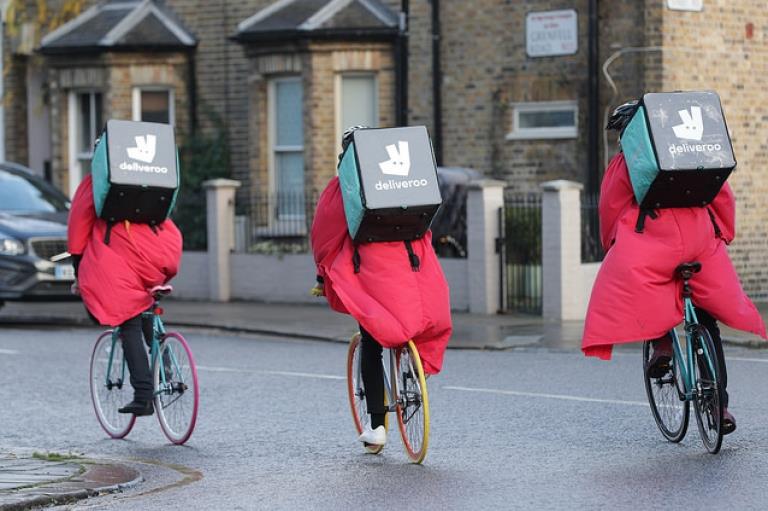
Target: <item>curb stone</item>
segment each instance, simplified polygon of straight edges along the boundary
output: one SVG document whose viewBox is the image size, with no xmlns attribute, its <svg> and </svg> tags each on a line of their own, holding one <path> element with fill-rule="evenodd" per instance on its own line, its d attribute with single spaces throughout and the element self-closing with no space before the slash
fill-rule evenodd
<svg viewBox="0 0 768 511">
<path fill-rule="evenodd" d="M 74 459 L 69 463 L 81 466 L 82 471 L 68 478 L 43 483 L 0 492 L 0 511 L 17 511 L 56 505 L 61 505 L 104 494 L 118 492 L 134 487 L 144 480 L 141 475 L 136 469 L 120 464 L 108 463 L 87 459 Z"/>
</svg>

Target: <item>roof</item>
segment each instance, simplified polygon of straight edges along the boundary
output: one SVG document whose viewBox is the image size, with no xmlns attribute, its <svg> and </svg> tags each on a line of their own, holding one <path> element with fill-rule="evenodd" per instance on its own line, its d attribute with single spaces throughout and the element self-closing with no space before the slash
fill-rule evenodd
<svg viewBox="0 0 768 511">
<path fill-rule="evenodd" d="M 243 42 L 251 41 L 282 40 L 301 38 L 336 38 L 379 39 L 390 38 L 398 34 L 398 16 L 379 0 L 278 0 L 240 23 L 234 39 Z"/>
<path fill-rule="evenodd" d="M 171 50 L 184 49 L 196 46 L 197 41 L 172 12 L 159 0 L 111 0 L 98 3 L 44 37 L 41 42 L 40 51 L 47 54 L 64 53 L 111 51 L 146 48 Z"/>
</svg>

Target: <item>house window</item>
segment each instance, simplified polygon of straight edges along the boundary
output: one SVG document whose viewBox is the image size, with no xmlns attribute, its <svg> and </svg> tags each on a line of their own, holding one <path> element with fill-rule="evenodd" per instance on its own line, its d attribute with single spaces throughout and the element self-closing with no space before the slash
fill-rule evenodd
<svg viewBox="0 0 768 511">
<path fill-rule="evenodd" d="M 543 139 L 576 138 L 578 134 L 578 105 L 576 101 L 555 101 L 547 102 L 512 103 L 512 130 L 507 135 L 506 139 Z"/>
<path fill-rule="evenodd" d="M 103 128 L 102 93 L 95 91 L 79 91 L 69 93 L 69 129 L 70 167 L 69 185 L 70 193 L 73 194 L 83 177 L 91 171 L 91 159 L 93 155 L 93 146 L 95 140 Z"/>
<path fill-rule="evenodd" d="M 378 127 L 378 100 L 376 75 L 369 73 L 364 74 L 357 73 L 353 74 L 342 74 L 337 77 L 337 133 L 339 144 L 341 135 L 347 127 L 359 125 L 374 127 Z"/>
<path fill-rule="evenodd" d="M 174 100 L 173 89 L 158 87 L 137 87 L 133 89 L 133 120 L 138 121 L 175 124 Z"/>
<path fill-rule="evenodd" d="M 303 89 L 300 77 L 283 77 L 270 80 L 269 97 L 270 127 L 269 131 L 270 151 L 270 178 L 273 191 L 276 197 L 276 215 L 278 219 L 302 217 L 305 215 L 304 190 L 305 185 L 303 143 Z"/>
</svg>

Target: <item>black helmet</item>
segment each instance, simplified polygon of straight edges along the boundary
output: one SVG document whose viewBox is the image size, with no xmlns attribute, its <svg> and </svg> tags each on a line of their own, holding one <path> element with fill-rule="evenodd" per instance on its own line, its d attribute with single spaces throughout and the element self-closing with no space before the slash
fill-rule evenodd
<svg viewBox="0 0 768 511">
<path fill-rule="evenodd" d="M 619 106 L 614 110 L 609 119 L 605 129 L 608 130 L 616 130 L 622 133 L 637 109 L 639 105 L 639 100 L 633 100 Z"/>
<path fill-rule="evenodd" d="M 360 129 L 368 129 L 368 126 L 360 125 L 355 125 L 345 129 L 342 136 L 342 151 L 346 150 L 347 147 L 351 141 L 353 132 Z"/>
<path fill-rule="evenodd" d="M 340 164 L 344 153 L 346 149 L 352 140 L 352 135 L 354 131 L 361 129 L 369 129 L 369 126 L 360 125 L 357 125 L 346 128 L 343 133 L 341 144 L 342 150 L 338 157 L 337 168 Z"/>
</svg>

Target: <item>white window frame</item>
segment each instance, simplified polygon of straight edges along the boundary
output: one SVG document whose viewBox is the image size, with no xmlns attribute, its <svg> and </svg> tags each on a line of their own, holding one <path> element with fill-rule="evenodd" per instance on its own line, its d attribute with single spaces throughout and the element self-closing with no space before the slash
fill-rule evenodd
<svg viewBox="0 0 768 511">
<path fill-rule="evenodd" d="M 73 196 L 83 177 L 82 167 L 80 161 L 84 159 L 90 159 L 93 155 L 93 149 L 92 145 L 99 133 L 102 127 L 96 126 L 95 117 L 95 100 L 96 94 L 102 94 L 102 107 L 104 99 L 104 92 L 97 89 L 74 89 L 69 92 L 68 99 L 69 163 L 69 195 Z M 90 135 L 90 152 L 80 152 L 77 138 L 78 130 L 78 117 L 79 113 L 78 96 L 83 94 L 89 94 L 91 99 L 91 126 L 93 131 Z"/>
<path fill-rule="evenodd" d="M 294 220 L 306 218 L 306 215 L 302 213 L 297 215 L 278 215 L 277 187 L 276 164 L 275 153 L 280 152 L 300 152 L 304 158 L 305 154 L 304 145 L 294 145 L 278 146 L 275 144 L 276 140 L 276 84 L 280 82 L 299 82 L 302 86 L 302 98 L 305 94 L 302 77 L 299 75 L 285 75 L 271 78 L 268 83 L 268 128 L 267 132 L 268 148 L 268 184 L 270 196 L 275 197 L 274 203 L 270 204 L 271 213 L 269 219 L 278 221 L 283 220 Z"/>
<path fill-rule="evenodd" d="M 511 119 L 512 129 L 506 136 L 506 140 L 562 139 L 578 138 L 578 122 L 579 114 L 578 101 L 574 100 L 568 101 L 526 102 L 511 103 Z M 519 121 L 520 113 L 560 111 L 573 111 L 574 115 L 574 126 L 556 127 L 521 128 Z"/>
<path fill-rule="evenodd" d="M 175 126 L 175 96 L 174 89 L 166 85 L 142 85 L 138 86 L 134 86 L 132 92 L 132 121 L 141 121 L 141 114 L 142 110 L 141 101 L 141 94 L 143 91 L 154 92 L 167 92 L 169 97 L 169 123 L 171 126 Z"/>
<path fill-rule="evenodd" d="M 335 147 L 340 150 L 343 131 L 350 126 L 342 126 L 342 85 L 344 77 L 369 77 L 373 78 L 374 86 L 374 113 L 375 125 L 370 127 L 378 127 L 380 123 L 380 105 L 379 82 L 378 72 L 370 71 L 349 71 L 347 72 L 341 72 L 336 74 L 334 86 L 335 118 L 336 134 Z"/>
</svg>

